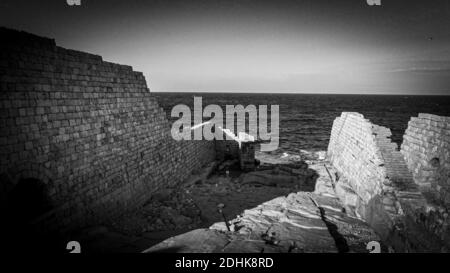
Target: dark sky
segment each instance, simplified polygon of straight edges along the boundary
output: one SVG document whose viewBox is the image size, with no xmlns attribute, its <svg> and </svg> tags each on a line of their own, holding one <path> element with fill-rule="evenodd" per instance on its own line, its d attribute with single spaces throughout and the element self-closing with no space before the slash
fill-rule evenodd
<svg viewBox="0 0 450 273">
<path fill-rule="evenodd" d="M 102 55 L 105 60 L 131 65 L 137 70 L 145 73 L 151 91 L 205 91 L 335 93 L 442 94 L 450 95 L 450 0 L 416 1 L 405 1 L 381 0 L 381 6 L 369 6 L 365 0 L 334 1 L 308 0 L 287 1 L 231 0 L 174 1 L 168 0 L 142 1 L 135 0 L 121 1 L 81 0 L 81 6 L 68 6 L 65 0 L 40 1 L 0 0 L 0 25 L 56 39 L 57 44 L 64 47 Z"/>
</svg>

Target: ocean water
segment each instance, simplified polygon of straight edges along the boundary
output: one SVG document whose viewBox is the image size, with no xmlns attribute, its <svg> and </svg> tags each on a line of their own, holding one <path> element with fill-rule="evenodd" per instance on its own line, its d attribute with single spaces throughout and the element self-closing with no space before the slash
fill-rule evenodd
<svg viewBox="0 0 450 273">
<path fill-rule="evenodd" d="M 337 117 L 344 111 L 358 112 L 362 114 L 373 123 L 390 128 L 392 132 L 392 140 L 400 145 L 410 117 L 416 116 L 420 113 L 428 113 L 446 116 L 450 116 L 450 96 L 416 96 L 394 95 L 343 95 L 313 94 L 267 94 L 233 93 L 160 93 L 151 93 L 158 98 L 159 103 L 164 109 L 168 118 L 172 120 L 177 120 L 170 117 L 171 108 L 178 104 L 185 104 L 193 108 L 193 96 L 201 96 L 203 101 L 203 107 L 209 104 L 216 104 L 222 107 L 225 114 L 225 105 L 235 105 L 240 104 L 244 106 L 251 104 L 256 105 L 279 105 L 280 119 L 279 148 L 276 153 L 300 154 L 304 151 L 322 151 L 327 149 L 328 143 L 333 121 Z"/>
</svg>

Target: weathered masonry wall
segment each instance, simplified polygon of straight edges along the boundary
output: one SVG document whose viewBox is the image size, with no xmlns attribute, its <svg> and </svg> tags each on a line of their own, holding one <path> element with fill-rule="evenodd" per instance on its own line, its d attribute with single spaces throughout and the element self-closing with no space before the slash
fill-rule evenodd
<svg viewBox="0 0 450 273">
<path fill-rule="evenodd" d="M 131 67 L 103 61 L 99 56 L 58 47 L 53 40 L 21 32 L 0 28 L 0 128 L 0 172 L 1 182 L 0 193 L 2 210 L 7 208 L 9 196 L 19 181 L 29 178 L 40 180 L 45 187 L 45 192 L 53 207 L 42 217 L 56 227 L 82 226 L 107 220 L 141 204 L 154 192 L 161 188 L 173 186 L 189 175 L 192 171 L 215 158 L 214 143 L 199 141 L 174 141 L 170 134 L 170 126 L 163 111 L 150 93 L 142 73 L 133 71 Z"/>
<path fill-rule="evenodd" d="M 239 158 L 239 143 L 233 140 L 229 140 L 223 139 L 225 140 L 215 140 L 216 157 L 219 162 L 230 159 L 235 159 Z"/>
<path fill-rule="evenodd" d="M 408 124 L 408 127 L 405 133 L 403 142 L 401 147 L 401 151 L 405 158 L 406 162 L 414 177 L 414 181 L 425 190 L 429 191 L 441 202 L 445 204 L 450 204 L 450 117 L 445 117 L 428 114 L 419 114 L 418 117 L 412 117 Z"/>
<path fill-rule="evenodd" d="M 358 216 L 366 220 L 383 238 L 391 243 L 398 251 L 422 251 L 427 250 L 440 251 L 447 240 L 449 235 L 448 222 L 442 215 L 442 208 L 434 206 L 427 201 L 414 181 L 405 161 L 396 144 L 390 140 L 391 132 L 388 128 L 372 124 L 360 114 L 343 112 L 340 117 L 336 118 L 333 124 L 327 155 L 330 161 L 338 172 L 339 179 L 336 184 L 336 193 L 348 208 L 355 211 Z"/>
<path fill-rule="evenodd" d="M 372 131 L 372 126 L 361 114 L 355 113 L 343 113 L 340 117 L 336 118 L 333 124 L 327 155 L 331 162 L 339 172 L 343 178 L 347 179 L 346 184 L 353 190 L 357 197 L 350 206 L 354 207 L 359 215 L 364 218 L 366 206 L 374 196 L 381 194 L 383 190 L 384 183 L 386 179 L 386 171 L 382 164 L 384 164 L 379 150 L 376 145 L 376 140 Z"/>
</svg>

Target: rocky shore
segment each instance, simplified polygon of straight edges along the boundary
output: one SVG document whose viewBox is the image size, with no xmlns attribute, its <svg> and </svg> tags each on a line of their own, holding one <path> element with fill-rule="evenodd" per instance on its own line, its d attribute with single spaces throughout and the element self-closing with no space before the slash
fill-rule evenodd
<svg viewBox="0 0 450 273">
<path fill-rule="evenodd" d="M 300 157 L 285 155 L 278 159 L 266 154 L 258 154 L 261 164 L 256 171 L 242 174 L 239 183 L 254 193 L 247 196 L 256 202 L 255 197 L 261 198 L 261 193 L 272 194 L 277 197 L 260 203 L 254 207 L 246 209 L 227 222 L 223 221 L 215 223 L 208 228 L 199 229 L 168 239 L 144 252 L 267 252 L 369 252 L 366 248 L 367 243 L 371 241 L 379 241 L 379 237 L 366 223 L 354 217 L 347 216 L 344 207 L 333 193 L 333 169 L 323 157 L 323 153 L 318 153 L 313 160 L 304 160 Z"/>
<path fill-rule="evenodd" d="M 279 154 L 256 152 L 255 169 L 243 171 L 237 159 L 220 160 L 211 162 L 174 187 L 157 191 L 143 206 L 107 223 L 107 232 L 93 232 L 104 237 L 100 240 L 94 236 L 89 236 L 93 252 L 102 247 L 94 244 L 104 241 L 103 249 L 114 251 L 179 252 L 368 252 L 368 244 L 374 241 L 379 242 L 383 252 L 447 252 L 449 228 L 447 208 L 434 202 L 415 182 L 397 146 L 390 139 L 390 132 L 388 128 L 372 124 L 358 113 L 343 113 L 334 123 L 328 152 L 303 152 L 299 155 Z M 111 250 L 109 241 L 112 234 L 124 237 L 116 249 Z M 436 173 L 443 173 L 447 165 L 443 163 Z"/>
<path fill-rule="evenodd" d="M 89 228 L 79 234 L 80 240 L 87 242 L 88 251 L 95 252 L 105 251 L 122 252 L 134 252 L 138 251 L 153 252 L 337 252 L 368 252 L 366 246 L 369 241 L 379 241 L 379 237 L 366 223 L 347 214 L 345 208 L 334 193 L 333 179 L 334 173 L 333 167 L 325 160 L 324 151 L 300 156 L 285 155 L 277 156 L 264 153 L 257 153 L 258 167 L 253 172 L 241 172 L 234 161 L 226 161 L 219 165 L 213 162 L 198 172 L 193 174 L 183 183 L 174 188 L 158 192 L 141 208 L 102 226 Z"/>
</svg>

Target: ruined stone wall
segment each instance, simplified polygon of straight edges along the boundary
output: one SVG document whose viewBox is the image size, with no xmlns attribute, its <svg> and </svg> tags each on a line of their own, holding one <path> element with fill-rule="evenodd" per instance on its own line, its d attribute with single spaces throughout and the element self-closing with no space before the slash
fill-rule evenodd
<svg viewBox="0 0 450 273">
<path fill-rule="evenodd" d="M 414 178 L 414 180 L 421 188 L 434 194 L 436 198 L 445 204 L 450 204 L 450 117 L 445 117 L 428 114 L 419 114 L 418 117 L 412 117 L 405 132 L 404 139 L 401 147 L 401 151 Z"/>
<path fill-rule="evenodd" d="M 330 141 L 327 153 L 328 158 L 338 172 L 338 179 L 335 187 L 336 193 L 346 206 L 355 210 L 357 215 L 367 221 L 380 235 L 385 241 L 397 251 L 439 251 L 448 247 L 448 240 L 450 236 L 449 221 L 444 216 L 447 212 L 429 202 L 422 193 L 416 184 L 404 158 L 397 145 L 390 140 L 391 132 L 388 128 L 372 124 L 360 114 L 343 112 L 340 117 L 336 118 L 333 124 Z"/>
<path fill-rule="evenodd" d="M 238 159 L 239 157 L 239 144 L 237 141 L 233 140 L 226 140 L 225 138 L 222 140 L 215 140 L 216 158 L 219 162 L 221 162 L 228 159 Z"/>
<path fill-rule="evenodd" d="M 0 28 L 0 137 L 0 193 L 2 209 L 7 202 L 8 194 L 22 178 L 36 178 L 44 183 L 53 208 L 44 218 L 59 227 L 82 226 L 107 220 L 146 201 L 152 193 L 161 188 L 173 186 L 181 181 L 195 169 L 215 159 L 214 142 L 192 141 L 174 141 L 170 135 L 170 127 L 163 110 L 149 92 L 143 73 L 133 71 L 131 67 L 103 61 L 99 56 L 58 47 L 53 40 L 7 29 Z"/>
<path fill-rule="evenodd" d="M 372 124 L 360 114 L 343 112 L 340 117 L 336 118 L 333 124 L 327 155 L 330 161 L 339 172 L 340 177 L 347 180 L 348 186 L 357 194 L 357 198 L 352 205 L 358 208 L 357 213 L 364 217 L 364 213 L 365 206 L 361 204 L 368 204 L 373 197 L 382 193 L 385 180 L 386 180 L 386 169 L 383 167 L 384 163 L 379 149 L 377 148 L 375 136 L 372 129 Z"/>
</svg>

